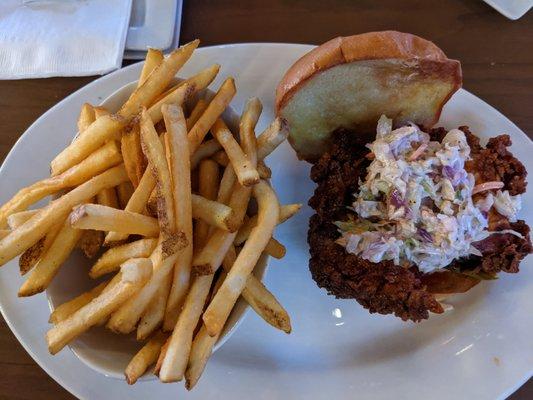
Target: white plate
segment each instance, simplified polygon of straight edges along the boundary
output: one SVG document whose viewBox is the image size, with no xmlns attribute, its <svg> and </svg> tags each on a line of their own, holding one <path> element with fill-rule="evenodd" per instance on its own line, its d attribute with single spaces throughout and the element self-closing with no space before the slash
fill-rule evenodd
<svg viewBox="0 0 533 400">
<path fill-rule="evenodd" d="M 533 5 L 533 0 L 483 0 L 488 4 L 494 8 L 503 15 L 512 20 L 516 20 L 520 18 L 524 15 L 529 11 Z"/>
<path fill-rule="evenodd" d="M 201 399 L 222 398 L 287 399 L 291 398 L 324 399 L 363 398 L 382 399 L 399 398 L 445 400 L 458 398 L 491 399 L 506 397 L 532 375 L 533 353 L 531 334 L 533 327 L 533 265 L 529 256 L 522 264 L 522 272 L 517 275 L 502 275 L 498 281 L 481 284 L 468 293 L 453 300 L 454 311 L 419 324 L 405 323 L 391 316 L 370 315 L 353 301 L 337 300 L 318 288 L 311 279 L 307 266 L 308 252 L 306 241 L 307 221 L 311 211 L 307 206 L 299 216 L 278 228 L 276 237 L 288 246 L 288 255 L 281 261 L 271 261 L 266 284 L 287 308 L 292 317 L 293 333 L 288 336 L 271 328 L 251 312 L 231 339 L 214 355 L 197 387 L 190 394 L 180 385 L 166 385 L 155 381 L 143 382 L 131 387 L 120 381 L 107 378 L 84 365 L 72 352 L 65 350 L 53 357 L 48 354 L 44 339 L 47 328 L 48 309 L 45 295 L 20 300 L 15 295 L 22 281 L 14 261 L 0 269 L 0 303 L 3 315 L 16 336 L 31 355 L 53 378 L 75 395 L 84 399 L 118 398 L 141 399 Z M 50 159 L 69 142 L 75 129 L 76 114 L 83 101 L 98 103 L 119 87 L 137 78 L 142 65 L 136 64 L 95 81 L 58 104 L 32 125 L 15 146 L 0 171 L 0 202 L 4 202 L 18 188 L 42 177 Z M 217 88 L 224 76 L 231 74 L 236 78 L 238 93 L 232 105 L 239 111 L 248 96 L 258 96 L 266 106 L 259 128 L 264 127 L 272 117 L 275 86 L 287 68 L 312 46 L 281 44 L 246 44 L 221 46 L 200 49 L 184 69 L 183 76 L 217 61 L 222 65 L 220 76 L 212 87 Z M 481 136 L 486 137 L 506 132 L 514 139 L 512 150 L 533 172 L 533 146 L 524 133 L 497 111 L 468 92 L 461 90 L 452 99 L 443 112 L 441 124 L 450 127 L 467 124 Z M 283 203 L 298 202 L 306 203 L 314 188 L 308 177 L 309 166 L 296 160 L 288 144 L 284 144 L 268 161 L 273 170 L 273 183 Z M 533 196 L 531 191 L 525 195 L 522 217 L 532 222 Z"/>
</svg>

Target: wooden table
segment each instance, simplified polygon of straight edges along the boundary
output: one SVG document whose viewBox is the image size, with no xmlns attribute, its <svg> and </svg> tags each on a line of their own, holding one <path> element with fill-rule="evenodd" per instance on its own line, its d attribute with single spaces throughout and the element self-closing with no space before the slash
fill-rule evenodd
<svg viewBox="0 0 533 400">
<path fill-rule="evenodd" d="M 509 21 L 480 0 L 316 0 L 293 0 L 211 1 L 185 1 L 180 42 L 186 42 L 200 37 L 203 46 L 237 42 L 289 42 L 318 44 L 338 35 L 348 35 L 368 31 L 392 29 L 414 33 L 436 42 L 449 57 L 461 60 L 464 74 L 464 87 L 495 107 L 512 120 L 529 135 L 533 136 L 533 52 L 531 48 L 533 41 L 533 11 L 518 21 Z M 36 80 L 0 81 L 0 160 L 3 160 L 17 139 L 31 123 L 49 108 L 68 95 L 98 77 L 58 78 Z M 72 399 L 70 395 L 42 371 L 23 349 L 2 319 L 0 330 L 0 399 Z M 533 381 L 532 380 L 510 398 L 521 400 L 533 398 Z"/>
</svg>

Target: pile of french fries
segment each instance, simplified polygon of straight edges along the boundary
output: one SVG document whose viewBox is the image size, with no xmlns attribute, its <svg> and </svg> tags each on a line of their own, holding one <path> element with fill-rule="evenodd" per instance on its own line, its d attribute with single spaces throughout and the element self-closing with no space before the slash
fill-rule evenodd
<svg viewBox="0 0 533 400">
<path fill-rule="evenodd" d="M 79 247 L 88 258 L 99 256 L 89 272 L 90 279 L 100 279 L 93 289 L 57 307 L 49 317 L 53 326 L 45 336 L 52 355 L 93 326 L 103 325 L 120 335 L 136 332 L 137 339 L 145 343 L 126 368 L 125 377 L 131 385 L 152 366 L 162 382 L 180 381 L 185 377 L 187 390 L 193 388 L 200 377 L 229 316 L 240 295 L 268 324 L 287 333 L 291 331 L 290 319 L 283 307 L 252 272 L 263 252 L 279 259 L 285 255 L 285 247 L 273 238 L 274 227 L 299 212 L 300 204 L 281 205 L 268 181 L 272 173 L 263 160 L 288 136 L 283 120 L 276 119 L 258 137 L 254 131 L 262 110 L 260 101 L 252 97 L 245 105 L 237 132 L 232 132 L 221 117 L 236 93 L 234 80 L 227 77 L 210 101 L 202 98 L 194 102 L 218 74 L 219 66 L 213 65 L 172 86 L 174 77 L 200 44 L 197 40 L 175 50 L 165 58 L 160 50 L 149 50 L 136 90 L 116 113 L 86 104 L 82 107 L 78 122 L 78 136 L 51 163 L 51 176 L 22 189 L 0 208 L 0 266 L 19 256 L 20 274 L 29 275 L 19 290 L 19 296 L 31 296 L 45 290 L 69 255 Z M 44 208 L 29 210 L 29 206 L 49 196 L 54 199 Z"/>
</svg>

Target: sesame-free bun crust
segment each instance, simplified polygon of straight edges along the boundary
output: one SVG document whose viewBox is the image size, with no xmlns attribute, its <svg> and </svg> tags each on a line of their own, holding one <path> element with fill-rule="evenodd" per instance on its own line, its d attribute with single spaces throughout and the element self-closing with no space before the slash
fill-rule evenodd
<svg viewBox="0 0 533 400">
<path fill-rule="evenodd" d="M 290 131 L 289 140 L 299 158 L 312 162 L 327 150 L 331 135 L 339 128 L 351 129 L 359 134 L 374 133 L 379 115 L 384 114 L 393 119 L 395 126 L 411 121 L 427 128 L 431 127 L 438 121 L 442 108 L 451 95 L 461 87 L 462 81 L 460 61 L 451 60 L 433 43 L 414 35 L 392 31 L 385 31 L 335 38 L 314 49 L 299 59 L 287 72 L 277 87 L 276 96 L 276 113 L 288 122 Z"/>
</svg>

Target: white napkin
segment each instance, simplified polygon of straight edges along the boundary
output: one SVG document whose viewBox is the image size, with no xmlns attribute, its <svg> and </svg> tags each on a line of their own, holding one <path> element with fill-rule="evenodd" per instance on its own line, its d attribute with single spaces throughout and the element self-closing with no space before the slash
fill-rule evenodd
<svg viewBox="0 0 533 400">
<path fill-rule="evenodd" d="M 56 0 L 38 1 L 24 5 L 22 0 L 0 0 L 0 79 L 13 79 L 38 78 L 56 76 L 81 76 L 103 74 L 120 67 L 123 55 L 131 8 L 131 0 Z"/>
</svg>

